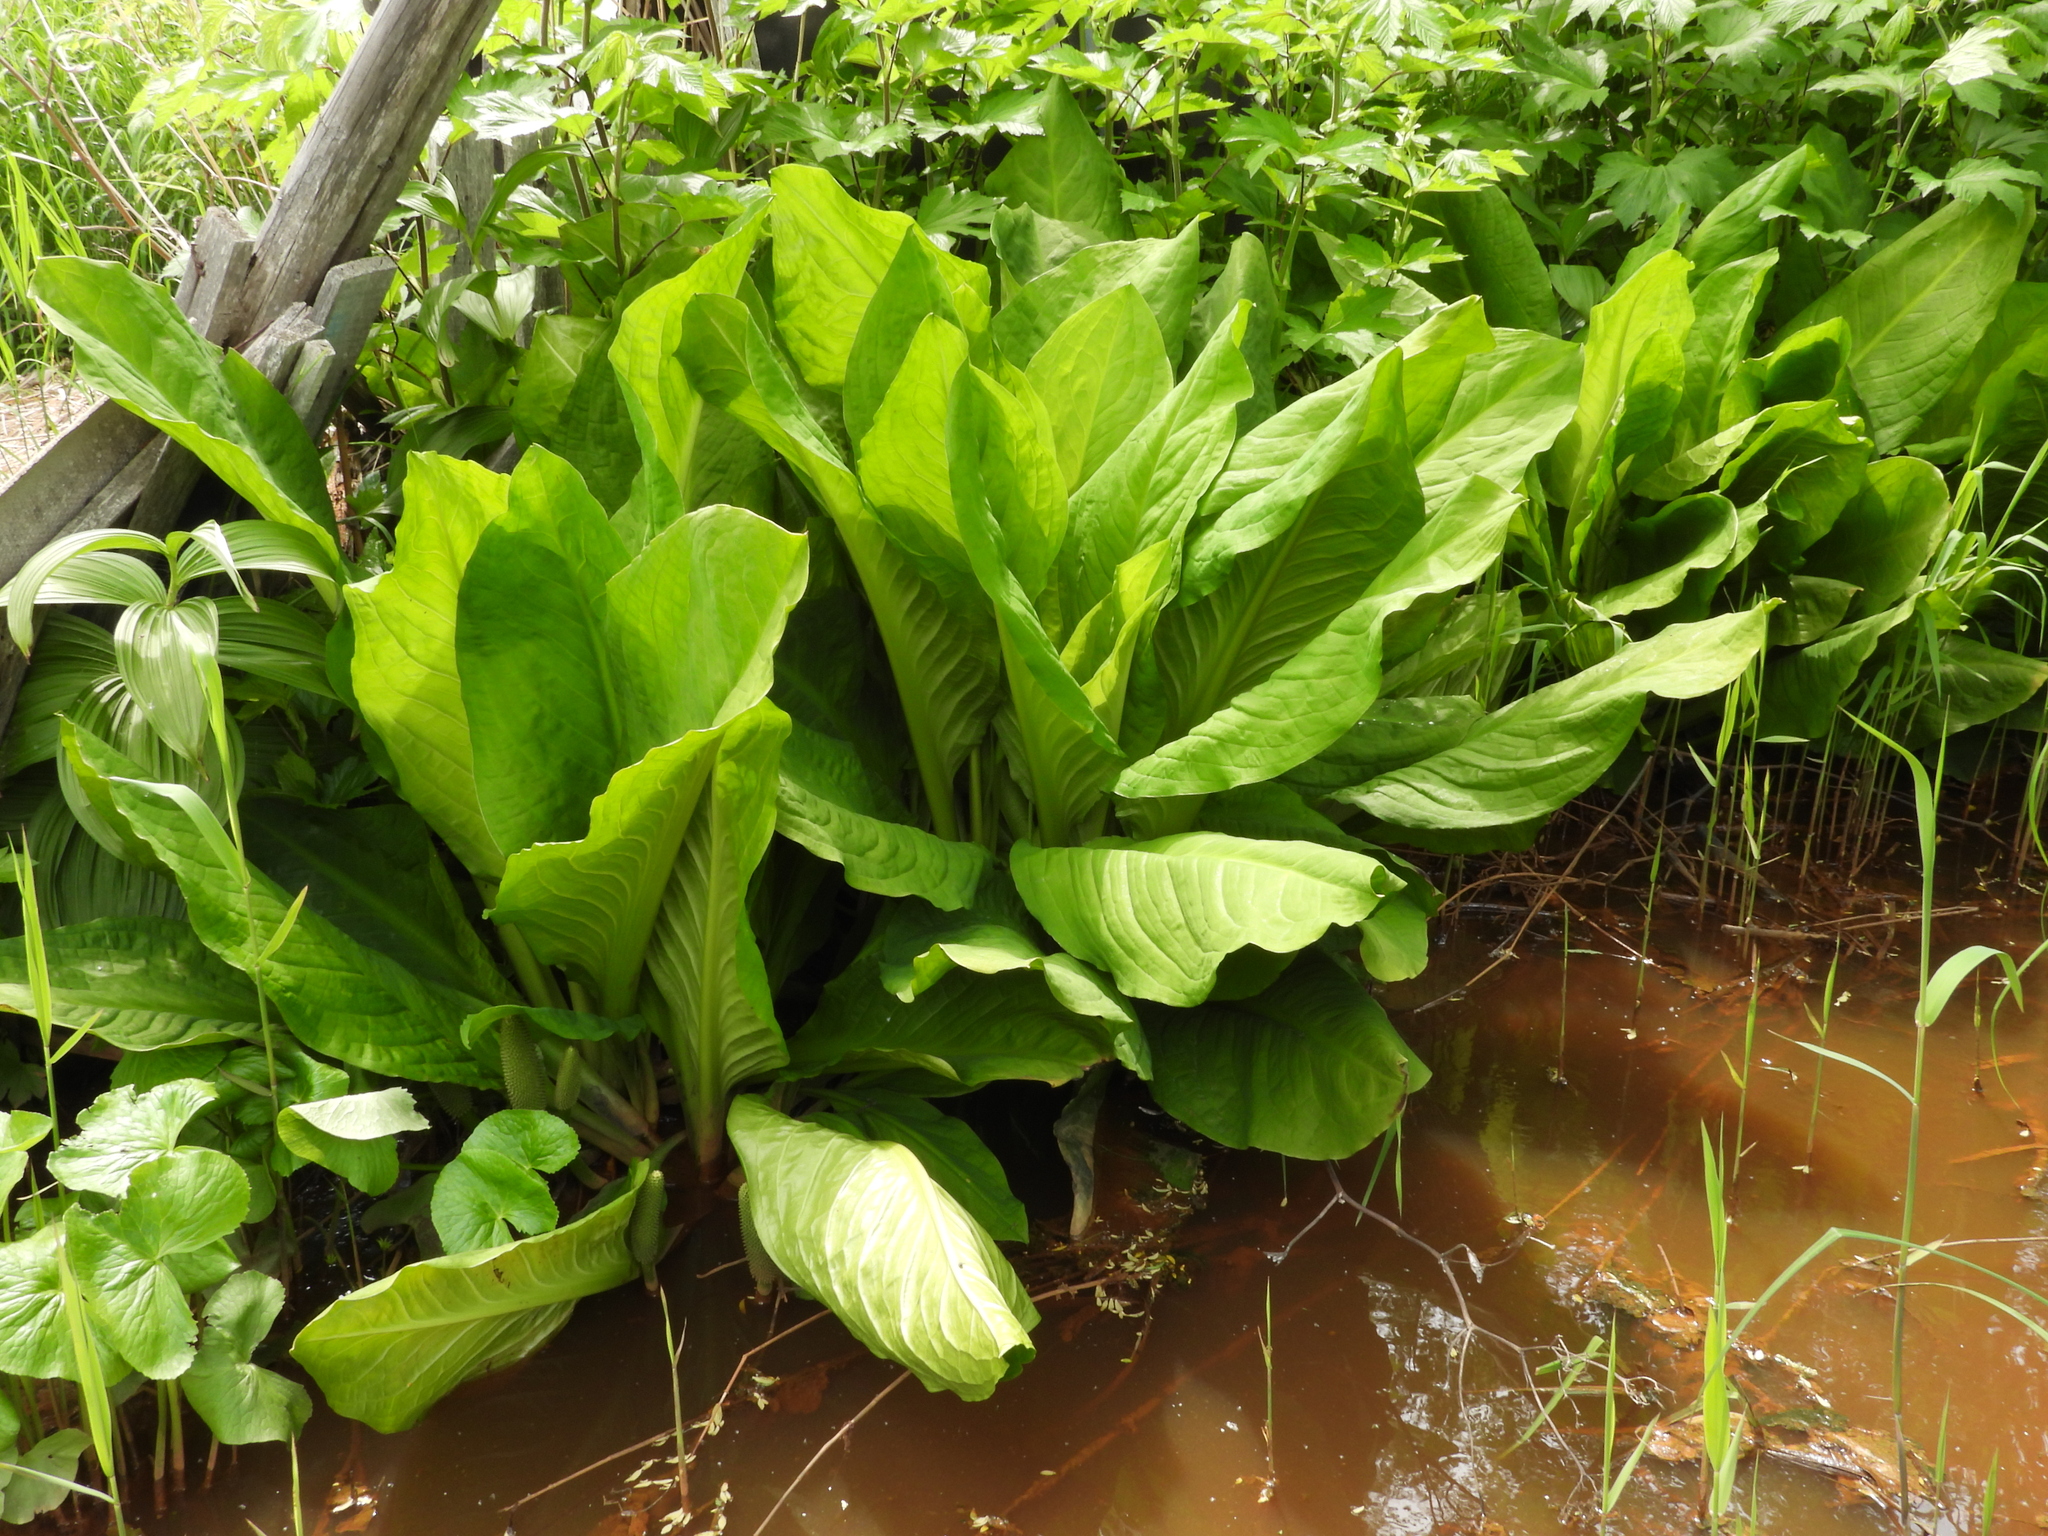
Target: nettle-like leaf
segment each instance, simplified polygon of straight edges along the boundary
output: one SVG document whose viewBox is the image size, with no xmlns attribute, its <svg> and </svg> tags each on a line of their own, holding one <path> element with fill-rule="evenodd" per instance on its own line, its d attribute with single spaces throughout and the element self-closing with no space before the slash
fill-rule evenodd
<svg viewBox="0 0 2048 1536">
<path fill-rule="evenodd" d="M 529 1237 L 555 1228 L 559 1215 L 542 1174 L 558 1172 L 576 1157 L 580 1144 L 573 1128 L 546 1110 L 502 1110 L 484 1119 L 468 1137 L 461 1152 L 436 1176 L 431 1201 L 432 1218 L 445 1250 L 451 1255 L 500 1246 L 510 1240 L 512 1228 Z"/>
<path fill-rule="evenodd" d="M 1017 1277 L 987 1234 L 906 1147 L 788 1118 L 754 1095 L 734 1100 L 727 1127 L 747 1176 L 751 1219 L 763 1248 L 781 1271 L 828 1306 L 857 1339 L 878 1355 L 908 1367 L 931 1391 L 950 1389 L 969 1402 L 985 1398 L 1033 1357 L 1029 1331 L 1039 1320 Z"/>
<path fill-rule="evenodd" d="M 1128 180 L 1062 82 L 1056 78 L 1037 99 L 1035 117 L 1038 133 L 1016 138 L 984 183 L 987 192 L 1011 204 L 1026 206 L 1041 217 L 1094 231 L 1099 239 L 1125 238 L 1130 226 L 1120 198 Z"/>
</svg>

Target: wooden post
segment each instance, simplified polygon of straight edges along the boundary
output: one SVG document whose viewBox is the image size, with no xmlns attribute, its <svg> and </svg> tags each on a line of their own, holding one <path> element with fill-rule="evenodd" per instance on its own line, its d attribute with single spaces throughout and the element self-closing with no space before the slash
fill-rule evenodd
<svg viewBox="0 0 2048 1536">
<path fill-rule="evenodd" d="M 296 157 L 257 242 L 229 338 L 239 344 L 266 329 L 291 303 L 310 301 L 330 268 L 363 256 L 402 190 L 459 75 L 497 8 L 497 0 L 385 0 Z"/>
</svg>

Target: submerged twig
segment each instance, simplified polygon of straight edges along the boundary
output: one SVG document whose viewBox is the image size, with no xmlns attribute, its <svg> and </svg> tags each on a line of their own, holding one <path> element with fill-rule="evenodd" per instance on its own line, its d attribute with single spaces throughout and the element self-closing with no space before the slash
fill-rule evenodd
<svg viewBox="0 0 2048 1536">
<path fill-rule="evenodd" d="M 822 1444 L 783 1492 L 769 1512 L 755 1529 L 754 1536 L 761 1536 L 795 1490 L 831 1448 L 847 1436 L 853 1428 L 912 1374 L 907 1370 L 903 1370 L 868 1401 L 869 1402 Z"/>
</svg>

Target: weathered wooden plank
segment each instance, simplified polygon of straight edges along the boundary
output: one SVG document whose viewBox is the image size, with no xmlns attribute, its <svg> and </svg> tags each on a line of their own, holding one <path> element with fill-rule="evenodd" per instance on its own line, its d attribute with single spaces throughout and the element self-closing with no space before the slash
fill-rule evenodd
<svg viewBox="0 0 2048 1536">
<path fill-rule="evenodd" d="M 232 337 L 258 333 L 290 303 L 311 298 L 328 269 L 366 254 L 385 216 L 397 200 L 461 70 L 497 8 L 497 0 L 385 0 L 292 164 L 259 239 Z"/>
<path fill-rule="evenodd" d="M 323 281 L 311 309 L 321 328 L 321 336 L 335 360 L 322 376 L 317 390 L 294 374 L 290 399 L 316 441 L 323 435 L 348 378 L 381 311 L 395 265 L 388 256 L 376 255 L 332 267 Z"/>
<path fill-rule="evenodd" d="M 47 446 L 0 496 L 0 581 L 11 578 L 23 562 L 63 529 L 158 436 L 153 428 L 112 401 L 103 400 Z"/>
<path fill-rule="evenodd" d="M 237 308 L 232 301 L 244 284 L 256 246 L 256 239 L 245 231 L 233 214 L 221 208 L 209 208 L 203 213 L 191 245 L 186 272 L 176 296 L 180 308 L 208 340 L 220 344 L 225 338 L 225 326 L 232 322 Z"/>
</svg>

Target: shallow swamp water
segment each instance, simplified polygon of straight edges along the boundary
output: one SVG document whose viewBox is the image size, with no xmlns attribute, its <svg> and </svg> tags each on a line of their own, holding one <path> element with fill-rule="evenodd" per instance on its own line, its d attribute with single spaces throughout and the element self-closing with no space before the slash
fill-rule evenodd
<svg viewBox="0 0 2048 1536">
<path fill-rule="evenodd" d="M 891 1536 L 977 1530 L 1059 1536 L 1208 1532 L 1496 1536 L 1598 1529 L 1608 1376 L 1557 1362 L 1612 1334 L 1621 1364 L 1615 1468 L 1653 1417 L 1677 1420 L 1699 1388 L 1698 1325 L 1713 1274 L 1699 1125 L 1718 1127 L 1732 1165 L 1727 1298 L 1750 1301 L 1829 1227 L 1897 1231 L 1908 1105 L 1884 1082 L 1799 1047 L 1825 1016 L 1828 1046 L 1904 1081 L 1912 1072 L 1912 927 L 1891 956 L 1844 953 L 1828 987 L 1832 945 L 1763 939 L 1755 952 L 1660 903 L 1647 970 L 1635 958 L 1640 919 L 1531 927 L 1504 962 L 1492 952 L 1515 931 L 1467 916 L 1425 973 L 1385 1000 L 1436 1076 L 1410 1104 L 1396 1160 L 1365 1154 L 1334 1174 L 1386 1221 L 1331 1204 L 1333 1170 L 1249 1153 L 1206 1157 L 1196 1191 L 1146 1105 L 1113 1103 L 1098 1150 L 1098 1222 L 1085 1256 L 1121 1268 L 1119 1285 L 1045 1300 L 1036 1363 L 980 1405 L 890 1385 L 896 1368 L 866 1357 L 828 1318 L 751 1360 L 689 1473 L 695 1518 L 676 1523 L 672 1450 L 657 1444 L 569 1476 L 674 1424 L 661 1306 L 635 1286 L 587 1303 L 536 1359 L 456 1392 L 412 1432 L 385 1438 L 322 1413 L 298 1447 L 307 1532 L 408 1536 L 619 1536 L 684 1529 L 753 1532 L 814 1455 L 769 1532 Z M 1735 1365 L 1757 1441 L 1738 1486 L 1759 1530 L 1800 1534 L 1897 1530 L 1891 1396 L 1892 1272 L 1879 1243 L 1843 1243 L 1793 1281 L 1749 1327 Z M 2024 1310 L 2021 1292 L 1932 1260 L 1910 1268 L 1906 1419 L 1925 1530 L 1977 1532 L 1984 1474 L 1997 1455 L 1999 1536 L 2048 1528 L 2048 1347 L 2006 1312 L 1951 1287 L 1969 1282 Z M 1929 1037 L 1917 1235 L 2048 1293 L 2048 1159 L 2041 1005 L 1990 1019 L 1989 986 L 1975 1024 L 1967 986 Z M 703 1222 L 662 1266 L 682 1353 L 682 1411 L 704 1414 L 746 1349 L 816 1309 L 754 1302 L 729 1207 Z M 281 1448 L 256 1447 L 144 1527 L 177 1536 L 292 1530 L 289 1464 Z M 1696 1428 L 1678 1420 L 1656 1433 L 1606 1528 L 1649 1536 L 1694 1530 L 1700 1482 Z M 1968 942 L 2001 943 L 2023 957 L 2040 938 L 2033 909 L 1985 909 L 1938 924 L 1936 959 Z M 1047 1246 L 1058 1247 L 1068 1219 L 1058 1163 L 1018 1176 Z M 1024 1122 L 1058 1109 L 1055 1095 L 1005 1110 Z M 1060 1288 L 1056 1270 L 1025 1266 L 1034 1292 Z M 1547 1427 L 1530 1424 L 1567 1381 Z"/>
</svg>

